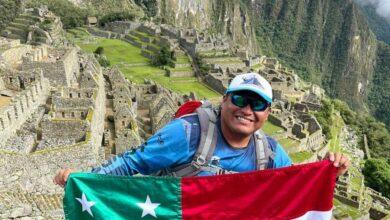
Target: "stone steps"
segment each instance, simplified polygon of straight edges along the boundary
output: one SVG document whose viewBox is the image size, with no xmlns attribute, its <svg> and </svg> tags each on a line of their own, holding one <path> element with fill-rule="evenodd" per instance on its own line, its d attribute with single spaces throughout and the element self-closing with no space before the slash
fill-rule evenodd
<svg viewBox="0 0 390 220">
<path fill-rule="evenodd" d="M 243 61 L 238 57 L 215 57 L 213 58 L 204 58 L 204 61 L 208 63 L 223 63 L 236 62 L 238 63 Z"/>
<path fill-rule="evenodd" d="M 29 14 L 20 14 L 19 17 L 20 18 L 27 20 L 35 21 L 36 22 L 40 21 L 40 17 Z"/>
<path fill-rule="evenodd" d="M 26 25 L 32 25 L 36 23 L 36 21 L 28 19 L 24 19 L 24 18 L 19 17 L 17 18 L 12 22 Z"/>
<path fill-rule="evenodd" d="M 8 27 L 13 27 L 18 28 L 23 30 L 27 30 L 30 25 L 28 24 L 20 23 L 13 22 L 9 23 Z"/>
<path fill-rule="evenodd" d="M 195 75 L 193 71 L 171 71 L 168 73 L 169 77 L 191 77 Z"/>
<path fill-rule="evenodd" d="M 180 68 L 191 67 L 191 63 L 175 63 L 175 68 Z"/>
<path fill-rule="evenodd" d="M 22 36 L 27 35 L 28 31 L 26 30 L 21 29 L 16 27 L 12 27 L 10 26 L 5 29 L 9 31 L 10 31 L 14 34 Z"/>
<path fill-rule="evenodd" d="M 7 38 L 13 39 L 17 39 L 26 40 L 26 38 L 24 38 L 18 35 L 12 33 L 8 35 Z"/>
</svg>

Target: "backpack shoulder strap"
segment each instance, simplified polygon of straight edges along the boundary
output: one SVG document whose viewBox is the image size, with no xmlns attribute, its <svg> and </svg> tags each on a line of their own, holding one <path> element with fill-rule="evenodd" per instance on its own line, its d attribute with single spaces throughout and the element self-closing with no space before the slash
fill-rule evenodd
<svg viewBox="0 0 390 220">
<path fill-rule="evenodd" d="M 256 169 L 259 170 L 263 170 L 269 168 L 268 166 L 270 159 L 274 159 L 275 154 L 270 147 L 267 138 L 265 134 L 262 130 L 259 130 L 254 133 L 256 154 Z"/>
<path fill-rule="evenodd" d="M 216 124 L 217 120 L 217 113 L 212 107 L 210 103 L 206 102 L 201 106 L 195 110 L 198 116 L 201 130 L 201 135 L 199 144 L 197 150 L 191 163 L 181 165 L 174 168 L 170 171 L 171 175 L 180 177 L 185 176 L 194 176 L 198 174 L 202 169 L 205 166 L 210 162 L 216 146 L 218 133 Z"/>
</svg>

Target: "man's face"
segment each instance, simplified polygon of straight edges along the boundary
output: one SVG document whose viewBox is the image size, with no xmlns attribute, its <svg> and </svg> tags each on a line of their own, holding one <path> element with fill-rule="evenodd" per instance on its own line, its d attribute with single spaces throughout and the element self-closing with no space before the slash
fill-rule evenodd
<svg viewBox="0 0 390 220">
<path fill-rule="evenodd" d="M 248 136 L 252 134 L 263 126 L 267 119 L 270 112 L 270 108 L 269 107 L 263 111 L 253 111 L 249 104 L 241 108 L 232 103 L 231 98 L 232 94 L 224 95 L 221 107 L 221 126 L 228 130 L 232 134 L 243 136 Z M 248 91 L 239 92 L 239 95 L 248 97 L 256 99 L 260 97 L 256 94 Z"/>
</svg>

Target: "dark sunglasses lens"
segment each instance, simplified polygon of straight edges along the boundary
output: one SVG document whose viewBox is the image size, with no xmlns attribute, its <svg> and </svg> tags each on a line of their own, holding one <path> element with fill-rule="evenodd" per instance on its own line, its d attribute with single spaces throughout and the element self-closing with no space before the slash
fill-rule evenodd
<svg viewBox="0 0 390 220">
<path fill-rule="evenodd" d="M 252 100 L 251 105 L 252 110 L 255 111 L 264 111 L 267 107 L 267 103 L 265 101 L 261 100 Z"/>
<path fill-rule="evenodd" d="M 240 107 L 245 107 L 247 104 L 246 100 L 243 96 L 237 95 L 232 95 L 231 98 L 232 103 L 237 106 Z"/>
</svg>

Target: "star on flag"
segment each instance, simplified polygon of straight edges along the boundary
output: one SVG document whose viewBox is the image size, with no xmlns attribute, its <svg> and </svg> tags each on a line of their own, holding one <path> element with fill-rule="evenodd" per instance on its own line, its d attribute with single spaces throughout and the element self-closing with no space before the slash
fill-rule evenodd
<svg viewBox="0 0 390 220">
<path fill-rule="evenodd" d="M 200 219 L 204 220 L 212 218 L 219 219 L 332 219 L 333 197 L 337 170 L 329 160 L 319 162 L 277 169 L 237 174 L 215 176 L 197 178 L 157 177 L 121 177 L 84 173 L 77 173 L 71 174 L 66 186 L 64 201 L 64 211 L 66 220 L 90 220 L 91 218 L 116 220 L 131 219 L 167 219 L 171 220 L 192 219 Z M 267 198 L 267 203 L 264 207 L 258 204 L 264 204 L 264 198 Z M 268 187 L 275 184 L 279 187 Z M 287 190 L 292 188 L 298 190 Z"/>
<path fill-rule="evenodd" d="M 95 202 L 91 201 L 88 201 L 84 193 L 82 193 L 82 198 L 76 198 L 76 200 L 80 202 L 82 206 L 82 212 L 87 211 L 92 217 L 93 215 L 91 209 L 91 207 L 95 205 Z"/>
<path fill-rule="evenodd" d="M 156 218 L 157 218 L 156 214 L 155 213 L 155 209 L 161 204 L 159 203 L 152 203 L 148 194 L 145 203 L 137 203 L 138 206 L 143 210 L 142 215 L 141 217 L 143 218 L 145 216 L 149 214 L 150 215 Z"/>
</svg>

